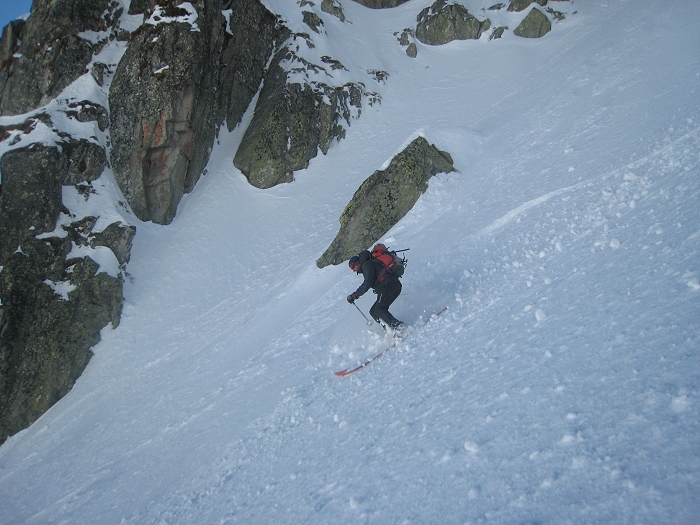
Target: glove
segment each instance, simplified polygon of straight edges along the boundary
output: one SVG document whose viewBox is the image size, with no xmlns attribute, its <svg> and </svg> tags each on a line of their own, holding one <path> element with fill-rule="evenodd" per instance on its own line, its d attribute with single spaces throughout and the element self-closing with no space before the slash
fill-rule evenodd
<svg viewBox="0 0 700 525">
<path fill-rule="evenodd" d="M 358 297 L 356 293 L 352 293 L 347 297 L 347 301 L 351 304 L 353 304 L 356 299 L 358 299 Z"/>
</svg>

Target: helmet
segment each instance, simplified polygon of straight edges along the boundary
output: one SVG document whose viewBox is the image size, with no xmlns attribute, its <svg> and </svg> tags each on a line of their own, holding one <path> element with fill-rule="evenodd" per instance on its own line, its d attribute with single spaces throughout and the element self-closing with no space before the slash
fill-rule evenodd
<svg viewBox="0 0 700 525">
<path fill-rule="evenodd" d="M 361 266 L 359 258 L 356 254 L 355 256 L 351 257 L 349 261 L 349 266 L 351 270 L 355 272 L 359 272 Z"/>
</svg>

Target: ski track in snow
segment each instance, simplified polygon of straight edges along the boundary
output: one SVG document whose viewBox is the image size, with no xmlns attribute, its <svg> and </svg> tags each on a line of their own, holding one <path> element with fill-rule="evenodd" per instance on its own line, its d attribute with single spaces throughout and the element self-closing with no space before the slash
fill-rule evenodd
<svg viewBox="0 0 700 525">
<path fill-rule="evenodd" d="M 321 51 L 339 59 L 349 71 L 387 70 L 388 81 L 370 86 L 382 95 L 382 105 L 366 107 L 342 140 L 287 184 L 263 191 L 250 187 L 230 161 L 253 110 L 231 134 L 222 131 L 204 177 L 182 202 L 172 225 L 138 224 L 120 328 L 105 329 L 92 361 L 71 392 L 38 421 L 0 447 L 0 523 L 229 524 L 274 523 L 432 524 L 597 523 L 694 525 L 698 516 L 700 345 L 700 146 L 698 6 L 689 2 L 561 4 L 568 17 L 540 42 L 525 42 L 507 33 L 500 41 L 461 42 L 435 48 L 420 45 L 417 59 L 408 59 L 392 33 L 410 26 L 429 0 L 414 0 L 389 11 L 371 11 L 345 0 L 346 25 L 308 4 L 324 21 L 329 38 L 316 37 Z M 365 370 L 340 380 L 332 372 L 362 361 L 387 345 L 343 299 L 360 284 L 344 265 L 318 270 L 314 263 L 337 232 L 339 215 L 361 182 L 417 134 L 452 154 L 459 172 L 438 175 L 410 213 L 382 239 L 393 248 L 411 248 L 403 293 L 391 311 L 418 328 L 403 342 Z M 298 6 L 287 0 L 264 0 L 302 31 Z M 493 3 L 464 0 L 472 13 Z M 366 313 L 374 298 L 369 293 L 357 302 Z M 435 320 L 427 317 L 447 305 L 450 311 Z M 498 12 L 505 26 L 516 15 Z"/>
</svg>

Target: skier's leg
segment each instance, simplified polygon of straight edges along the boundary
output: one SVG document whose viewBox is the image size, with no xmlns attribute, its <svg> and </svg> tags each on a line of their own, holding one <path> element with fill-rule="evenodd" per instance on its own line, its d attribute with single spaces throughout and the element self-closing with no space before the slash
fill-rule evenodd
<svg viewBox="0 0 700 525">
<path fill-rule="evenodd" d="M 382 322 L 387 326 L 394 328 L 401 324 L 388 310 L 389 306 L 394 302 L 401 292 L 402 286 L 400 282 L 393 282 L 388 284 L 383 292 L 379 294 L 377 300 L 370 310 L 370 315 L 378 322 Z"/>
</svg>

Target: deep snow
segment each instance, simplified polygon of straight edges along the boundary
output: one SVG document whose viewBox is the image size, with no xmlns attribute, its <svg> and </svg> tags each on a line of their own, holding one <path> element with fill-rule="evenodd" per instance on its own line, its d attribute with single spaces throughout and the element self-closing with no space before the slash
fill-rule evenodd
<svg viewBox="0 0 700 525">
<path fill-rule="evenodd" d="M 700 308 L 700 4 L 693 0 L 551 3 L 568 14 L 545 38 L 458 42 L 435 48 L 420 45 L 417 59 L 408 59 L 393 33 L 411 25 L 428 0 L 413 0 L 396 9 L 375 12 L 344 0 L 345 24 L 321 12 L 328 37 L 316 37 L 319 52 L 341 60 L 352 77 L 376 68 L 389 72 L 387 82 L 370 86 L 384 98 L 351 123 L 347 137 L 297 175 L 294 183 L 260 191 L 250 186 L 230 162 L 247 121 L 230 134 L 222 132 L 204 178 L 183 201 L 171 226 L 140 223 L 128 270 L 123 318 L 117 330 L 106 329 L 90 364 L 71 392 L 36 423 L 0 446 L 0 523 L 323 523 L 514 524 L 610 523 L 695 524 L 700 516 L 699 388 Z M 383 240 L 394 248 L 410 248 L 403 293 L 391 311 L 421 329 L 370 367 L 344 380 L 332 373 L 372 355 L 385 344 L 343 298 L 360 284 L 344 265 L 318 270 L 314 263 L 336 234 L 340 213 L 360 183 L 419 133 L 453 156 L 459 172 L 435 177 L 417 205 Z M 297 2 L 264 0 L 269 7 L 302 29 Z M 118 194 L 107 172 L 98 199 Z M 463 1 L 473 13 L 493 2 Z M 429 322 L 429 314 L 449 305 L 447 315 Z M 372 300 L 368 293 L 358 304 L 366 312 Z"/>
</svg>

